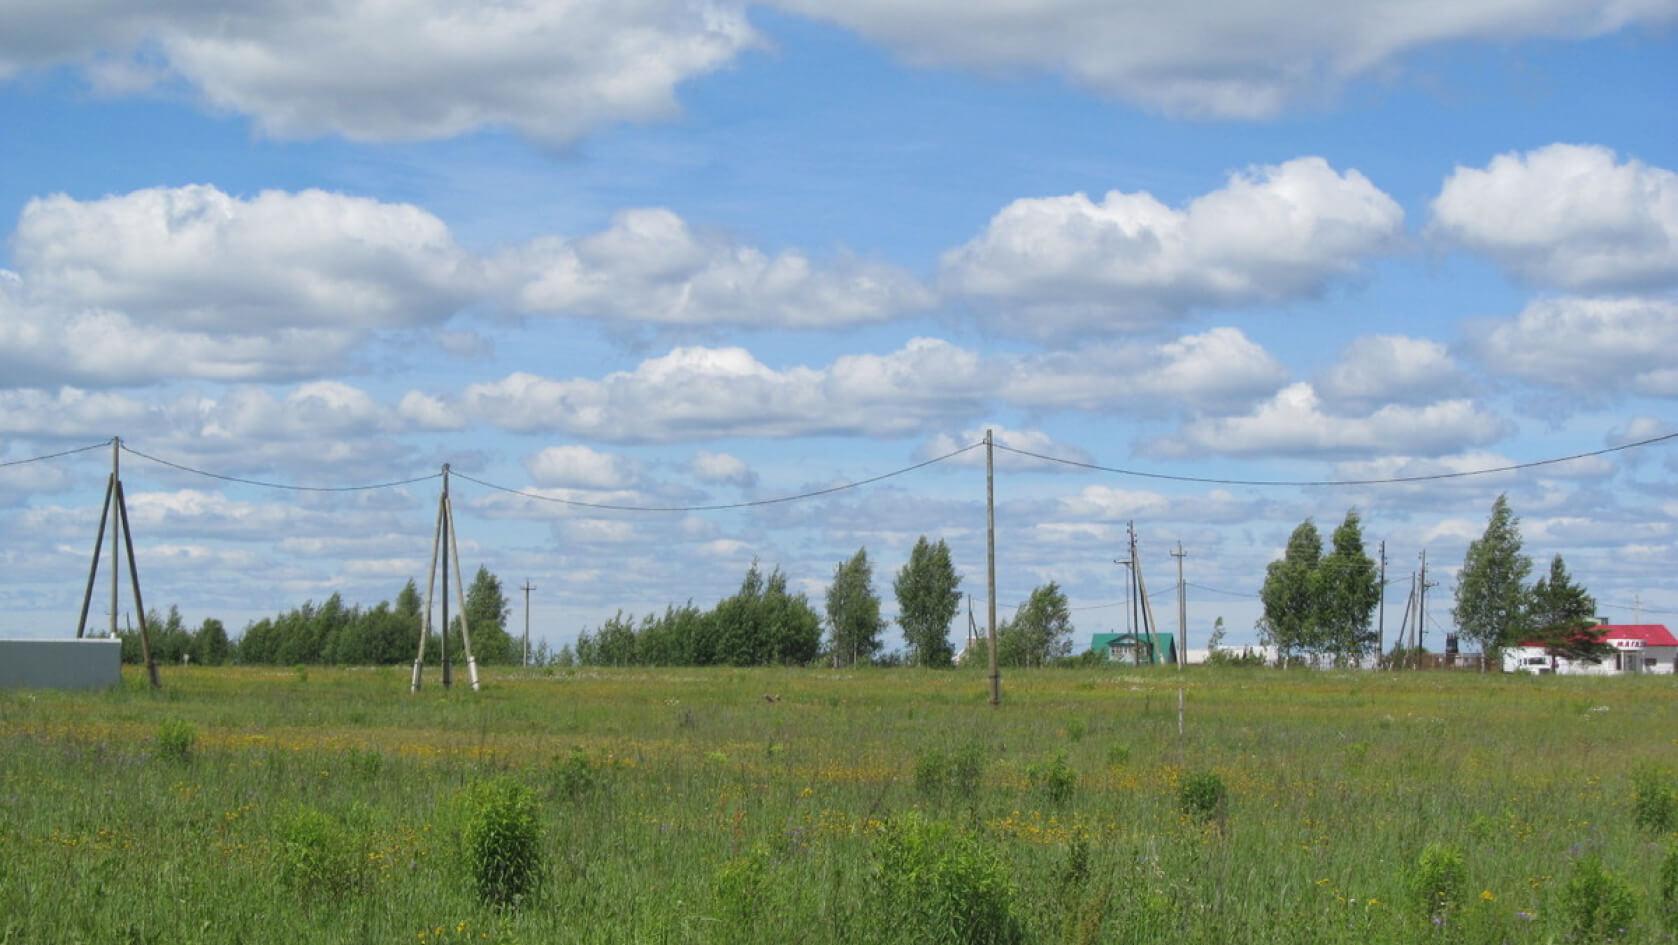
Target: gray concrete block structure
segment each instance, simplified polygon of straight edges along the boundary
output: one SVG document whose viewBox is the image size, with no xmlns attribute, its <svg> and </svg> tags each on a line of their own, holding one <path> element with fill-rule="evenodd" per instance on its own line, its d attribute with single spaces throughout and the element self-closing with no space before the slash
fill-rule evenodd
<svg viewBox="0 0 1678 945">
<path fill-rule="evenodd" d="M 113 686 L 120 683 L 121 643 L 117 639 L 0 639 L 0 688 L 85 689 Z"/>
</svg>

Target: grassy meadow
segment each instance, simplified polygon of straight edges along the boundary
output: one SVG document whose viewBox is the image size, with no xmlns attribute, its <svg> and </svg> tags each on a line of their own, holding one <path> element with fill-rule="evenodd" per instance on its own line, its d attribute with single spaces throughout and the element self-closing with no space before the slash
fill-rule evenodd
<svg viewBox="0 0 1678 945">
<path fill-rule="evenodd" d="M 902 670 L 487 670 L 482 692 L 441 688 L 434 668 L 419 695 L 408 694 L 408 668 L 165 668 L 163 691 L 151 692 L 131 667 L 122 687 L 99 693 L 0 691 L 0 943 L 517 942 L 1035 942 L 1290 943 L 1678 941 L 1678 679 L 1600 679 L 1216 669 L 1051 669 L 1006 674 L 1002 707 L 989 707 L 982 673 Z M 508 829 L 534 843 L 517 863 L 531 883 L 502 905 L 483 892 L 481 847 L 488 782 L 525 800 Z"/>
</svg>

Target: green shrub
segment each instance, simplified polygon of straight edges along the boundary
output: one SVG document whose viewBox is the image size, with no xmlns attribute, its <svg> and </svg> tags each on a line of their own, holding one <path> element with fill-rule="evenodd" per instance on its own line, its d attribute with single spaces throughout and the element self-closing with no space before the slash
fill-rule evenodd
<svg viewBox="0 0 1678 945">
<path fill-rule="evenodd" d="M 1664 834 L 1678 827 L 1678 792 L 1659 769 L 1645 767 L 1634 774 L 1633 818 L 1637 825 L 1655 833 Z"/>
<path fill-rule="evenodd" d="M 363 887 L 366 876 L 358 840 L 343 823 L 312 807 L 299 807 L 281 823 L 278 851 L 278 874 L 285 884 L 300 893 L 338 895 Z"/>
<path fill-rule="evenodd" d="M 968 742 L 951 755 L 949 767 L 949 781 L 951 790 L 958 796 L 972 800 L 979 789 L 984 769 L 987 759 L 984 747 L 979 742 Z"/>
<path fill-rule="evenodd" d="M 463 850 L 466 868 L 478 897 L 487 904 L 498 907 L 516 906 L 534 894 L 541 880 L 543 869 L 542 831 L 536 795 L 528 786 L 510 777 L 503 776 L 472 783 L 462 794 L 464 820 L 462 831 Z"/>
<path fill-rule="evenodd" d="M 559 795 L 575 799 L 587 794 L 600 780 L 599 766 L 582 747 L 573 747 L 567 756 L 555 759 L 550 766 L 550 774 L 555 790 Z"/>
<path fill-rule="evenodd" d="M 384 755 L 376 749 L 370 748 L 352 748 L 346 753 L 345 760 L 350 771 L 358 777 L 364 780 L 375 780 L 381 772 L 384 764 Z"/>
<path fill-rule="evenodd" d="M 917 755 L 914 772 L 914 784 L 918 793 L 927 798 L 934 799 L 942 796 L 948 785 L 950 773 L 950 759 L 942 750 L 934 748 L 923 751 Z"/>
<path fill-rule="evenodd" d="M 736 929 L 748 929 L 758 918 L 775 912 L 770 901 L 772 890 L 769 880 L 769 854 L 761 847 L 746 855 L 735 857 L 723 863 L 714 874 L 713 889 L 719 920 Z"/>
<path fill-rule="evenodd" d="M 1204 822 L 1224 817 L 1227 807 L 1227 788 L 1221 776 L 1209 770 L 1203 770 L 1184 774 L 1178 783 L 1177 798 L 1180 811 L 1187 817 Z"/>
<path fill-rule="evenodd" d="M 1087 731 L 1087 725 L 1086 721 L 1080 718 L 1075 718 L 1068 721 L 1065 727 L 1065 733 L 1069 741 L 1075 744 L 1081 741 Z"/>
<path fill-rule="evenodd" d="M 1561 910 L 1575 939 L 1590 942 L 1623 939 L 1638 911 L 1637 894 L 1626 881 L 1605 868 L 1598 857 L 1588 856 L 1576 862 L 1572 873 L 1560 893 Z"/>
<path fill-rule="evenodd" d="M 1429 844 L 1422 852 L 1409 872 L 1409 887 L 1412 901 L 1428 918 L 1442 921 L 1463 905 L 1468 881 L 1464 855 L 1459 848 L 1446 844 Z"/>
<path fill-rule="evenodd" d="M 1033 789 L 1041 791 L 1050 803 L 1058 805 L 1063 804 L 1070 800 L 1075 790 L 1077 782 L 1077 774 L 1068 764 L 1065 755 L 1058 755 L 1051 760 L 1032 764 L 1027 766 L 1027 778 Z"/>
<path fill-rule="evenodd" d="M 179 763 L 186 763 L 191 759 L 196 740 L 196 730 L 190 722 L 180 719 L 166 719 L 159 726 L 156 738 L 156 747 L 159 756 L 167 760 Z"/>
<path fill-rule="evenodd" d="M 1661 921 L 1666 930 L 1675 937 L 1678 937 L 1678 843 L 1668 847 L 1658 875 L 1658 909 Z"/>
<path fill-rule="evenodd" d="M 950 754 L 938 749 L 929 749 L 917 755 L 914 773 L 914 782 L 917 792 L 927 799 L 941 800 L 949 796 L 971 800 L 975 798 L 980 785 L 986 761 L 984 746 L 976 742 L 969 742 Z"/>
<path fill-rule="evenodd" d="M 889 823 L 874 844 L 874 894 L 867 898 L 877 924 L 874 941 L 896 941 L 938 945 L 1009 945 L 1024 941 L 1024 928 L 1017 914 L 1016 893 L 999 858 L 976 837 L 912 812 Z"/>
</svg>

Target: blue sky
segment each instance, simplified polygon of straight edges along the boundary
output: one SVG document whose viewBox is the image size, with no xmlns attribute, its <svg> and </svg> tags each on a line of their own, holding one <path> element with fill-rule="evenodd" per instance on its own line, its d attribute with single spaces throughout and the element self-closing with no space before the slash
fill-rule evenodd
<svg viewBox="0 0 1678 945">
<path fill-rule="evenodd" d="M 474 479 L 570 502 L 659 507 L 734 504 L 816 490 L 905 468 L 996 433 L 999 443 L 1086 463 L 1172 476 L 1246 480 L 1359 480 L 1475 470 L 1605 449 L 1678 431 L 1678 108 L 1671 0 L 1475 0 L 1435 9 L 1409 3 L 878 2 L 741 4 L 338 0 L 313 7 L 249 0 L 209 17 L 187 2 L 82 3 L 0 10 L 0 463 L 0 632 L 49 636 L 74 629 L 109 451 L 15 462 L 120 436 L 137 452 L 226 476 L 308 486 L 358 485 L 428 475 L 444 464 Z M 1235 641 L 1251 640 L 1264 568 L 1306 516 L 1328 533 L 1355 506 L 1371 552 L 1387 541 L 1392 623 L 1424 548 L 1435 580 L 1429 639 L 1447 630 L 1454 573 L 1500 492 L 1508 492 L 1538 571 L 1558 553 L 1614 620 L 1678 620 L 1678 449 L 1670 441 L 1562 465 L 1421 484 L 1257 487 L 1127 476 L 998 455 L 998 601 L 1003 617 L 1038 584 L 1057 580 L 1070 595 L 1079 636 L 1123 628 L 1123 529 L 1133 519 L 1162 621 L 1173 602 L 1170 548 L 1184 544 L 1193 643 L 1221 616 Z M 611 512 L 524 498 L 454 479 L 463 557 L 514 584 L 532 581 L 532 632 L 557 646 L 612 614 L 728 595 L 753 559 L 782 570 L 818 606 L 837 562 L 866 546 L 882 597 L 919 534 L 945 539 L 984 613 L 984 474 L 975 451 L 910 474 L 805 501 L 717 512 Z M 438 482 L 344 494 L 268 489 L 192 475 L 129 454 L 123 464 L 147 602 L 232 625 L 334 593 L 371 605 L 425 574 Z"/>
</svg>

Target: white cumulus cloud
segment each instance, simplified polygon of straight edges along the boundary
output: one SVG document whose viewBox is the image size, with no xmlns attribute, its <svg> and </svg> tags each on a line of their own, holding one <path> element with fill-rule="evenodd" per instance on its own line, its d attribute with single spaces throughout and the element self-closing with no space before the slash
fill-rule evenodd
<svg viewBox="0 0 1678 945">
<path fill-rule="evenodd" d="M 1086 87 L 1176 114 L 1245 118 L 1269 117 L 1296 100 L 1314 97 L 1352 77 L 1391 70 L 1408 53 L 1431 45 L 1475 41 L 1505 42 L 1526 37 L 1582 38 L 1612 32 L 1633 23 L 1671 21 L 1675 11 L 1667 0 L 1469 0 L 1447 4 L 1420 4 L 1404 0 L 1367 0 L 1353 4 L 1328 0 L 1204 0 L 1192 3 L 1160 3 L 1153 0 L 973 0 L 773 0 L 777 5 L 837 23 L 888 45 L 914 63 L 996 70 L 1038 70 L 1061 75 Z"/>
<path fill-rule="evenodd" d="M 745 488 L 749 488 L 756 485 L 758 477 L 744 460 L 731 454 L 706 451 L 698 451 L 691 462 L 691 469 L 695 477 L 706 483 L 717 484 L 730 484 Z"/>
<path fill-rule="evenodd" d="M 1322 456 L 1402 454 L 1435 455 L 1490 443 L 1509 433 L 1509 424 L 1468 399 L 1445 400 L 1420 406 L 1390 404 L 1363 415 L 1329 414 L 1311 383 L 1302 382 L 1289 385 L 1255 410 L 1242 416 L 1199 418 L 1184 425 L 1177 434 L 1156 439 L 1147 445 L 1153 453 L 1168 456 L 1226 455 Z"/>
<path fill-rule="evenodd" d="M 697 326 L 824 327 L 875 321 L 932 305 L 933 295 L 903 269 L 846 257 L 825 268 L 799 250 L 772 254 L 733 241 L 723 234 L 697 231 L 675 213 L 658 207 L 621 211 L 608 230 L 576 239 L 545 237 L 501 258 L 499 265 L 517 285 L 513 292 L 515 305 L 522 310 L 644 324 Z"/>
<path fill-rule="evenodd" d="M 62 195 L 33 199 L 24 207 L 12 240 L 12 257 L 32 298 L 41 303 L 119 311 L 147 324 L 189 331 L 237 331 L 257 323 L 269 328 L 388 327 L 441 322 L 480 289 L 473 260 L 454 244 L 444 223 L 418 207 L 313 190 L 299 192 L 265 191 L 248 199 L 229 195 L 210 185 L 174 188 L 154 188 L 85 202 Z"/>
<path fill-rule="evenodd" d="M 1516 318 L 1487 326 L 1476 343 L 1477 354 L 1494 371 L 1591 399 L 1626 393 L 1660 397 L 1678 397 L 1678 371 L 1672 352 L 1678 349 L 1678 302 L 1663 298 L 1588 298 L 1560 297 L 1539 299 L 1529 304 Z"/>
<path fill-rule="evenodd" d="M 1274 392 L 1288 379 L 1288 372 L 1272 355 L 1236 328 L 1225 326 L 1161 343 L 1128 342 L 1091 344 L 1068 350 L 1020 357 L 1009 366 L 1000 386 L 1005 401 L 1023 407 L 1137 412 L 1155 415 L 1195 410 L 1239 407 Z"/>
<path fill-rule="evenodd" d="M 612 490 L 630 488 L 640 480 L 640 471 L 637 464 L 624 457 L 603 453 L 581 445 L 566 445 L 546 448 L 524 459 L 524 465 L 534 483 L 542 487 Z"/>
<path fill-rule="evenodd" d="M 1585 292 L 1636 291 L 1678 284 L 1678 174 L 1634 159 L 1618 162 L 1614 151 L 1598 146 L 1554 144 L 1533 151 L 1498 155 L 1485 169 L 1457 167 L 1433 203 L 1433 233 L 1441 238 L 1486 255 L 1528 283 Z"/>
<path fill-rule="evenodd" d="M 1386 402 L 1422 404 L 1463 392 L 1468 382 L 1445 345 L 1428 339 L 1391 335 L 1376 335 L 1356 339 L 1342 351 L 1340 359 L 1326 371 L 1316 385 L 1320 393 L 1332 401 L 1353 406 L 1366 406 Z"/>
<path fill-rule="evenodd" d="M 446 0 L 328 0 L 316 3 L 264 0 L 209 4 L 164 0 L 73 0 L 0 6 L 0 79 L 24 69 L 66 64 L 79 68 L 106 94 L 141 92 L 163 82 L 182 82 L 212 108 L 249 115 L 264 133 L 279 137 L 341 136 L 362 141 L 419 140 L 461 135 L 484 128 L 510 127 L 547 144 L 566 145 L 604 124 L 665 118 L 677 112 L 674 90 L 683 80 L 720 68 L 758 40 L 740 5 L 679 0 L 504 0 L 491 4 L 463 4 Z"/>
<path fill-rule="evenodd" d="M 943 341 L 920 338 L 887 355 L 845 355 L 822 369 L 800 366 L 774 370 L 742 348 L 684 347 L 603 378 L 550 379 L 520 371 L 497 381 L 470 385 L 462 398 L 469 417 L 521 432 L 558 432 L 619 442 L 664 442 L 734 436 L 786 437 L 816 434 L 904 435 L 920 430 L 953 413 L 971 410 L 987 383 L 976 354 Z"/>
<path fill-rule="evenodd" d="M 1316 294 L 1332 278 L 1357 272 L 1364 258 L 1392 247 L 1402 232 L 1404 214 L 1399 205 L 1356 170 L 1339 173 L 1320 157 L 1305 157 L 1232 175 L 1225 186 L 1174 210 L 1147 193 L 1110 192 L 1098 203 L 1083 195 L 1018 199 L 998 213 L 977 238 L 944 254 L 942 281 L 948 292 L 968 296 L 995 310 L 1002 325 L 1029 334 L 1048 335 L 1145 327 L 1196 309 L 1272 302 Z"/>
</svg>

